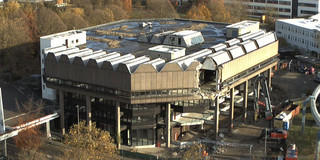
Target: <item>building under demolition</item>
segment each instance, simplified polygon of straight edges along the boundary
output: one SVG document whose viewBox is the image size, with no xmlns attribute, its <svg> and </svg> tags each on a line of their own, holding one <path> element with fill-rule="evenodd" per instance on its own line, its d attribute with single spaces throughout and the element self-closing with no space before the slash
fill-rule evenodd
<svg viewBox="0 0 320 160">
<path fill-rule="evenodd" d="M 41 52 L 43 63 L 43 85 L 55 91 L 60 107 L 61 127 L 63 135 L 66 129 L 77 121 L 77 107 L 82 106 L 80 112 L 80 119 L 86 120 L 89 126 L 93 120 L 102 129 L 109 131 L 112 136 L 120 136 L 118 143 L 131 146 L 140 146 L 153 145 L 165 142 L 168 146 L 184 131 L 189 130 L 191 125 L 201 128 L 208 123 L 214 127 L 216 137 L 219 132 L 219 118 L 222 102 L 229 101 L 229 129 L 233 128 L 234 107 L 238 97 L 242 99 L 241 106 L 241 112 L 245 119 L 247 115 L 248 95 L 250 88 L 250 80 L 261 74 L 267 75 L 269 87 L 271 83 L 272 68 L 278 64 L 278 42 L 275 33 L 260 30 L 222 43 L 225 39 L 222 33 L 226 25 L 207 22 L 203 22 L 207 26 L 196 31 L 176 32 L 173 30 L 201 23 L 172 19 L 167 20 L 154 20 L 152 30 L 141 28 L 138 22 L 134 21 L 113 23 L 77 31 L 70 31 L 42 37 L 41 40 L 49 41 L 59 38 L 59 43 L 41 48 Z M 118 40 L 113 32 L 124 33 L 116 30 L 122 27 L 127 25 L 126 35 L 135 33 L 137 38 L 127 37 L 121 38 L 121 47 L 115 48 L 109 48 L 105 43 L 95 39 L 109 37 L 114 40 Z M 151 37 L 160 33 L 155 33 L 157 29 L 167 33 L 168 30 L 174 31 L 164 35 L 161 47 L 148 41 L 138 42 L 141 31 L 145 33 L 146 37 Z M 97 35 L 97 30 L 109 30 L 108 35 Z M 192 113 L 197 117 L 185 116 Z M 123 48 L 128 48 L 126 53 Z M 95 37 L 94 41 L 89 37 Z M 170 57 L 165 59 L 163 55 Z"/>
</svg>

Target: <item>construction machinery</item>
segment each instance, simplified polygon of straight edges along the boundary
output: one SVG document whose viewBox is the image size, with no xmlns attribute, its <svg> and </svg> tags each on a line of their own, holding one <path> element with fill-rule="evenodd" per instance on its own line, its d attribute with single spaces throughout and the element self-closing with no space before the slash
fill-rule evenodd
<svg viewBox="0 0 320 160">
<path fill-rule="evenodd" d="M 259 76 L 255 78 L 254 89 L 254 109 L 255 113 L 254 120 L 257 121 L 260 117 L 264 116 L 267 121 L 269 121 L 269 128 L 265 129 L 263 129 L 258 142 L 265 141 L 263 140 L 271 141 L 275 141 L 282 144 L 286 145 L 287 133 L 287 131 L 281 129 L 275 128 L 273 128 L 274 114 L 274 110 L 273 112 L 274 107 L 272 107 L 270 99 L 269 90 L 266 78 L 263 76 Z M 264 101 L 260 101 L 261 98 Z"/>
<path fill-rule="evenodd" d="M 266 78 L 263 76 L 259 76 L 257 77 L 256 77 L 254 85 L 254 112 L 254 121 L 257 121 L 260 117 L 264 116 L 267 121 L 268 119 L 268 121 L 273 119 L 273 114 L 270 99 L 269 90 Z M 263 101 L 258 101 L 261 99 L 260 95 L 263 96 Z M 264 107 L 261 107 L 262 106 Z"/>
</svg>

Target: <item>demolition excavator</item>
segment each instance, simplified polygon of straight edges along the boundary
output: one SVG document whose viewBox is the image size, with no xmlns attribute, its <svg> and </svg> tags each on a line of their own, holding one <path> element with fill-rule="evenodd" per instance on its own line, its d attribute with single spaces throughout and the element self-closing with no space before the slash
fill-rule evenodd
<svg viewBox="0 0 320 160">
<path fill-rule="evenodd" d="M 262 141 L 266 139 L 269 141 L 273 141 L 282 142 L 286 143 L 287 135 L 287 131 L 280 129 L 273 128 L 274 114 L 274 108 L 271 104 L 269 89 L 266 78 L 263 76 L 259 76 L 255 78 L 254 89 L 254 121 L 256 121 L 260 118 L 263 117 L 269 122 L 269 126 L 267 130 L 262 130 L 261 136 L 259 137 L 259 141 Z"/>
</svg>

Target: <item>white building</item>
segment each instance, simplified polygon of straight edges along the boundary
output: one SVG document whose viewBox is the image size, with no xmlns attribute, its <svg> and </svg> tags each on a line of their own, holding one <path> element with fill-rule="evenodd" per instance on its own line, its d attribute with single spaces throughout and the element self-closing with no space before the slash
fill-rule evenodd
<svg viewBox="0 0 320 160">
<path fill-rule="evenodd" d="M 320 14 L 319 14 L 306 19 L 301 19 L 303 18 L 295 19 L 287 19 L 277 20 L 276 23 L 275 29 L 278 37 L 284 38 L 287 42 L 289 44 L 299 49 L 306 51 L 312 55 L 318 58 L 320 58 L 320 23 Z"/>
<path fill-rule="evenodd" d="M 86 43 L 86 32 L 84 31 L 80 31 L 72 30 L 70 31 L 64 32 L 51 35 L 47 36 L 40 37 L 40 42 L 41 72 L 42 92 L 42 98 L 50 100 L 55 100 L 56 98 L 56 91 L 52 89 L 46 87 L 46 85 L 44 81 L 43 80 L 44 71 L 45 63 L 44 65 L 44 60 L 47 54 L 51 52 L 56 52 L 62 50 L 66 50 L 67 48 L 71 48 L 76 46 L 81 45 Z M 77 48 L 73 48 L 75 49 L 71 49 L 72 51 L 77 50 L 79 49 Z M 50 48 L 51 49 L 46 49 L 46 48 Z"/>
<path fill-rule="evenodd" d="M 303 17 L 313 15 L 320 13 L 320 5 L 319 7 L 320 1 L 318 0 L 248 0 L 239 0 L 242 1 L 248 8 L 248 15 L 251 17 L 260 17 L 268 12 L 271 12 L 281 18 L 286 18 Z M 226 0 L 225 3 L 231 3 L 237 0 Z"/>
</svg>

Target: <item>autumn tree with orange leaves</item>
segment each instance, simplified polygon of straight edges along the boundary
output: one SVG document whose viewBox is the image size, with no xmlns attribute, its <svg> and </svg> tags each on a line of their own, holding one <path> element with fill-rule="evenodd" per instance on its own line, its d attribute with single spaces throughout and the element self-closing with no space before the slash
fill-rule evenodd
<svg viewBox="0 0 320 160">
<path fill-rule="evenodd" d="M 187 13 L 186 18 L 191 19 L 204 20 L 211 21 L 212 18 L 210 10 L 203 4 L 198 4 L 200 5 L 192 6 L 192 7 Z"/>
<path fill-rule="evenodd" d="M 78 124 L 74 124 L 70 129 L 68 134 L 64 137 L 64 143 L 70 147 L 64 154 L 64 156 L 60 158 L 63 160 L 67 159 L 70 160 L 89 160 L 87 159 L 101 160 L 110 159 L 115 160 L 119 159 L 117 147 L 114 143 L 114 141 L 110 136 L 109 132 L 97 128 L 95 123 L 92 123 L 91 129 L 87 126 L 85 121 L 83 121 Z"/>
<path fill-rule="evenodd" d="M 24 130 L 20 132 L 17 136 L 13 137 L 14 141 L 16 145 L 20 150 L 19 154 L 18 152 L 18 157 L 22 158 L 23 159 L 42 159 L 40 158 L 44 156 L 40 153 L 38 153 L 38 149 L 43 145 L 43 140 L 42 142 L 41 136 L 43 136 L 38 125 L 37 127 L 30 127 L 24 128 Z M 18 118 L 17 122 L 17 125 L 22 125 L 43 116 L 42 109 L 43 111 L 43 104 L 41 101 L 35 102 L 31 99 L 25 103 L 21 104 L 21 105 L 17 103 L 16 102 L 19 113 L 20 113 L 24 114 Z"/>
</svg>

